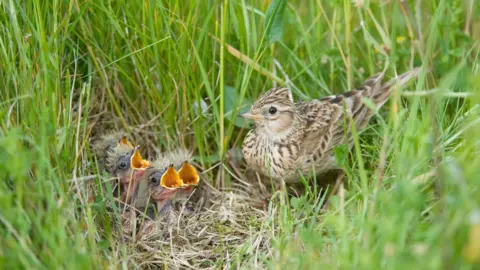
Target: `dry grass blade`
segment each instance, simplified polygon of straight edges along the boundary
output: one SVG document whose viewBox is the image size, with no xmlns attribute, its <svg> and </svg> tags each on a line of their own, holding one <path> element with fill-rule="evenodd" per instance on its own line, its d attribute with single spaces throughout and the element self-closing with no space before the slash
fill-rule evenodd
<svg viewBox="0 0 480 270">
<path fill-rule="evenodd" d="M 274 74 L 270 72 L 265 68 L 258 64 L 258 61 L 255 61 L 235 48 L 228 44 L 226 44 L 227 48 L 227 51 L 233 56 L 239 60 L 268 78 L 282 85 L 285 85 L 285 81 L 280 78 Z M 213 35 L 209 34 L 216 42 L 221 43 L 221 40 Z"/>
</svg>

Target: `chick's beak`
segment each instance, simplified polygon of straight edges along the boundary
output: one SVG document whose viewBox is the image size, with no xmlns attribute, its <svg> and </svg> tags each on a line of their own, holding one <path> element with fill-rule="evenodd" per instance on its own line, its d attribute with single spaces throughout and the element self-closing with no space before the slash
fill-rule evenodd
<svg viewBox="0 0 480 270">
<path fill-rule="evenodd" d="M 178 188 L 174 189 L 170 189 L 168 188 L 162 187 L 163 190 L 158 193 L 155 193 L 152 197 L 152 199 L 156 202 L 157 206 L 157 211 L 161 213 L 163 209 L 164 211 L 165 206 L 176 196 L 177 192 L 179 189 Z"/>
<path fill-rule="evenodd" d="M 150 163 L 146 160 L 142 158 L 140 154 L 137 146 L 135 149 L 134 153 L 131 158 L 131 163 L 132 169 L 137 170 L 141 170 L 143 171 L 150 167 Z"/>
<path fill-rule="evenodd" d="M 258 114 L 254 112 L 250 111 L 247 112 L 242 114 L 239 114 L 239 116 L 244 118 L 247 119 L 256 120 L 260 120 L 261 118 L 262 117 Z"/>
<path fill-rule="evenodd" d="M 169 167 L 163 175 L 162 174 L 160 185 L 165 188 L 168 189 L 175 189 L 179 188 L 183 186 L 183 182 L 178 173 L 174 168 L 172 163 Z"/>
<path fill-rule="evenodd" d="M 186 161 L 185 161 L 181 168 L 178 172 L 180 179 L 182 179 L 183 183 L 184 186 L 197 185 L 198 185 L 199 181 L 199 177 L 198 173 L 195 168 Z"/>
</svg>

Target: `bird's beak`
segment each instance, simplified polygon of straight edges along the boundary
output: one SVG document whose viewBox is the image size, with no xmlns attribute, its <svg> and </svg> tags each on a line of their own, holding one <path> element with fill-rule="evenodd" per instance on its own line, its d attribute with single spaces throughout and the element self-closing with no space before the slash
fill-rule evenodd
<svg viewBox="0 0 480 270">
<path fill-rule="evenodd" d="M 183 186 L 183 182 L 178 173 L 174 168 L 172 164 L 162 176 L 161 179 L 160 185 L 165 188 L 168 189 L 175 189 L 180 188 Z"/>
<path fill-rule="evenodd" d="M 131 158 L 131 165 L 132 169 L 137 170 L 145 170 L 150 167 L 150 162 L 146 161 L 148 160 L 143 159 L 139 152 L 138 147 L 138 145 L 135 149 L 134 153 Z"/>
<path fill-rule="evenodd" d="M 186 161 L 185 161 L 181 168 L 178 172 L 180 178 L 183 182 L 184 187 L 185 186 L 189 186 L 194 185 L 192 186 L 198 185 L 199 181 L 199 176 L 195 168 Z"/>
<path fill-rule="evenodd" d="M 253 111 L 248 111 L 248 112 L 241 114 L 238 115 L 241 117 L 242 117 L 246 119 L 256 120 L 260 120 L 261 118 L 262 117 L 258 114 L 251 112 Z"/>
</svg>

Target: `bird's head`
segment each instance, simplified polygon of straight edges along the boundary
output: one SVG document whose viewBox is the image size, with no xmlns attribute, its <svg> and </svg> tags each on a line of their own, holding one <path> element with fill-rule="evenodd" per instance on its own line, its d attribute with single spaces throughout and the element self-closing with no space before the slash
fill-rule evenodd
<svg viewBox="0 0 480 270">
<path fill-rule="evenodd" d="M 164 205 L 174 197 L 179 189 L 183 187 L 183 182 L 180 178 L 178 173 L 172 164 L 166 168 L 164 167 L 158 167 L 154 165 L 154 166 L 148 169 L 144 176 L 148 182 L 148 188 L 150 197 L 157 205 L 158 212 L 162 209 Z"/>
<path fill-rule="evenodd" d="M 151 199 L 156 202 L 158 211 L 160 211 L 167 202 L 174 198 L 178 193 L 191 192 L 199 182 L 199 176 L 197 170 L 187 161 L 191 159 L 191 153 L 183 149 L 178 149 L 174 151 L 164 153 L 146 169 L 146 171 L 142 177 L 147 183 Z"/>
<path fill-rule="evenodd" d="M 110 174 L 118 179 L 120 184 L 123 188 L 121 200 L 125 202 L 134 195 L 139 182 L 148 167 L 150 167 L 150 163 L 141 157 L 139 150 L 139 146 L 135 147 L 126 140 L 121 142 L 113 148 L 107 156 L 107 170 Z"/>
<path fill-rule="evenodd" d="M 271 138 L 283 137 L 291 132 L 296 119 L 296 113 L 292 95 L 290 90 L 288 88 L 283 87 L 279 88 L 273 88 L 265 93 L 256 100 L 249 111 L 240 115 L 244 118 L 253 120 L 258 131 L 260 133 Z"/>
<path fill-rule="evenodd" d="M 124 138 L 121 138 L 119 142 L 107 150 L 106 161 L 106 170 L 113 176 L 118 178 L 121 183 L 129 183 L 132 171 L 131 164 L 131 159 L 133 155 L 137 150 L 133 145 Z"/>
<path fill-rule="evenodd" d="M 142 158 L 139 151 L 139 146 L 134 148 L 134 149 L 127 163 L 129 164 L 129 169 L 124 171 L 119 175 L 120 183 L 123 187 L 123 193 L 120 199 L 125 202 L 129 201 L 135 194 L 137 187 L 139 183 L 142 179 L 147 170 L 151 166 L 150 162 Z"/>
</svg>

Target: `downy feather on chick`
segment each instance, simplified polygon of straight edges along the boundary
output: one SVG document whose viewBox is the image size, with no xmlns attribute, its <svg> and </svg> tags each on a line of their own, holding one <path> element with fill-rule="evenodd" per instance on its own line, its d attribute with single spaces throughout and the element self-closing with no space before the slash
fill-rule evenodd
<svg viewBox="0 0 480 270">
<path fill-rule="evenodd" d="M 172 151 L 161 154 L 151 165 L 143 175 L 140 181 L 146 183 L 147 189 L 143 192 L 147 194 L 138 195 L 141 197 L 148 198 L 155 202 L 158 212 L 163 212 L 168 210 L 171 206 L 172 200 L 177 196 L 181 196 L 187 191 L 189 195 L 193 191 L 193 187 L 189 185 L 186 186 L 180 176 L 182 175 L 191 178 L 199 177 L 195 169 L 189 163 L 192 159 L 191 153 L 185 149 L 177 149 Z M 188 170 L 182 172 L 182 168 L 188 168 Z M 191 185 L 199 183 L 196 178 L 196 182 Z M 186 182 L 192 182 L 188 178 Z"/>
<path fill-rule="evenodd" d="M 142 158 L 139 153 L 138 147 L 134 147 L 132 143 L 128 141 L 126 133 L 122 132 L 114 132 L 103 136 L 94 144 L 93 149 L 99 163 L 101 167 L 107 171 L 111 176 L 117 178 L 120 186 L 113 186 L 115 196 L 119 195 L 122 202 L 127 202 L 134 197 L 141 174 L 150 166 L 149 162 Z"/>
</svg>

